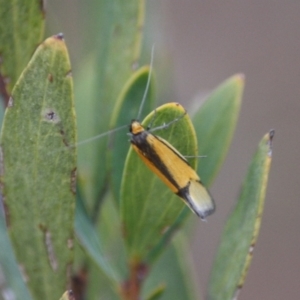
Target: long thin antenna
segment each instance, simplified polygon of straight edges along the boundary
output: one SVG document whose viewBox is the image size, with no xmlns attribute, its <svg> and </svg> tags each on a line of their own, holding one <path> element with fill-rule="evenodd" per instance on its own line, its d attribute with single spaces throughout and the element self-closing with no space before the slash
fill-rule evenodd
<svg viewBox="0 0 300 300">
<path fill-rule="evenodd" d="M 83 145 L 93 141 L 97 140 L 97 139 L 110 134 L 114 132 L 118 131 L 128 126 L 129 125 L 123 125 L 123 126 L 113 129 L 109 131 L 95 136 L 84 140 L 72 145 L 68 145 L 68 147 L 62 147 L 56 150 L 49 152 L 49 154 L 52 154 L 58 152 L 64 151 L 69 149 L 70 148 L 75 148 L 75 147 Z"/>
<path fill-rule="evenodd" d="M 154 52 L 155 44 L 152 45 L 151 54 L 151 58 L 149 72 L 146 87 L 141 104 L 139 110 L 137 118 L 137 120 L 140 120 L 141 115 L 142 111 L 148 92 L 150 84 L 152 71 L 153 65 L 154 56 Z"/>
<path fill-rule="evenodd" d="M 95 136 L 84 140 L 77 143 L 76 142 L 76 146 L 79 146 L 90 142 L 98 139 L 102 137 L 110 134 L 117 131 L 122 129 L 126 127 L 128 127 L 128 125 L 123 125 L 123 126 L 113 129 L 109 131 Z"/>
</svg>

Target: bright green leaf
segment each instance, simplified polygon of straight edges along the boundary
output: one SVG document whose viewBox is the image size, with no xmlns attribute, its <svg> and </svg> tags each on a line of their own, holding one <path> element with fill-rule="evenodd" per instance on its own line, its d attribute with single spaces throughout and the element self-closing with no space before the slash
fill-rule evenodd
<svg viewBox="0 0 300 300">
<path fill-rule="evenodd" d="M 4 0 L 0 0 L 0 52 L 1 56 L 0 71 L 0 79 L 3 83 L 7 83 L 6 87 L 6 91 L 9 96 L 13 87 L 21 73 L 29 61 L 35 49 L 42 40 L 44 31 L 44 12 L 43 1 L 39 0 L 28 0 L 24 1 L 20 0 L 8 1 Z M 8 95 L 4 95 L 6 99 Z"/>
<path fill-rule="evenodd" d="M 73 87 L 70 64 L 67 50 L 62 35 L 50 37 L 40 45 L 19 79 L 14 88 L 5 115 L 1 138 L 2 167 L 1 172 L 2 191 L 4 198 L 9 232 L 18 262 L 22 267 L 34 299 L 59 299 L 65 289 L 70 278 L 66 278 L 71 266 L 73 254 L 72 250 L 75 198 L 76 168 L 76 152 L 73 146 L 76 142 L 75 117 L 73 98 Z"/>
<path fill-rule="evenodd" d="M 271 142 L 275 131 L 270 131 L 270 133 L 266 134 L 261 141 L 249 167 L 247 176 L 246 176 L 238 202 L 235 207 L 226 224 L 222 237 L 220 246 L 213 266 L 209 287 L 209 299 L 215 300 L 220 299 L 220 300 L 233 299 L 237 294 L 243 285 L 252 257 L 254 248 L 259 232 L 263 210 L 269 171 L 271 163 Z"/>
<path fill-rule="evenodd" d="M 126 160 L 121 191 L 121 214 L 124 227 L 124 236 L 128 252 L 130 262 L 134 264 L 147 261 L 151 250 L 154 249 L 161 240 L 168 232 L 169 227 L 173 224 L 185 205 L 179 197 L 174 195 L 164 183 L 153 173 L 148 169 L 134 151 L 130 149 Z M 184 155 L 188 153 L 190 155 L 195 154 L 197 149 L 194 131 L 189 117 L 186 115 L 167 129 L 156 131 L 155 134 L 165 139 Z M 178 117 L 183 115 L 184 111 L 183 107 L 176 103 L 168 103 L 156 109 L 156 115 L 153 122 L 152 127 L 153 128 L 173 120 Z M 142 124 L 146 127 L 153 118 L 153 113 L 151 113 Z M 195 166 L 196 158 L 189 159 L 192 166 Z"/>
<path fill-rule="evenodd" d="M 236 126 L 239 114 L 244 86 L 244 75 L 238 74 L 228 79 L 213 91 L 212 93 L 200 108 L 198 112 L 193 117 L 193 122 L 197 135 L 199 151 L 198 151 L 199 155 L 203 155 L 207 157 L 199 158 L 198 173 L 202 180 L 206 185 L 210 185 L 218 172 L 227 154 Z"/>
</svg>

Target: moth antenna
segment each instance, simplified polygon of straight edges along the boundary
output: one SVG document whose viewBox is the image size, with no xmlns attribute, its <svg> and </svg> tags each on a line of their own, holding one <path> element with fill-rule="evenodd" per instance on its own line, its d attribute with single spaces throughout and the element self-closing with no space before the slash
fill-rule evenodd
<svg viewBox="0 0 300 300">
<path fill-rule="evenodd" d="M 128 125 L 123 125 L 123 126 L 110 130 L 104 133 L 102 133 L 93 137 L 89 138 L 79 142 L 74 145 L 73 144 L 73 148 L 75 146 L 80 146 L 87 143 L 91 142 L 100 138 L 104 136 L 108 135 L 112 133 L 120 130 L 126 127 L 128 127 Z"/>
<path fill-rule="evenodd" d="M 139 110 L 137 118 L 137 120 L 140 120 L 141 115 L 142 111 L 148 92 L 150 84 L 152 71 L 153 67 L 154 54 L 155 44 L 152 45 L 151 54 L 151 58 L 149 72 L 146 86 L 144 94 L 142 100 Z"/>
<path fill-rule="evenodd" d="M 55 150 L 51 152 L 49 152 L 49 154 L 56 153 L 56 152 L 65 151 L 67 149 L 73 148 L 89 143 L 102 137 L 108 135 L 112 133 L 120 130 L 128 126 L 129 125 L 123 125 L 123 126 L 113 129 L 101 134 L 95 136 L 81 141 L 76 143 L 77 144 L 70 145 L 66 148 L 67 147 L 63 147 L 59 149 Z"/>
</svg>

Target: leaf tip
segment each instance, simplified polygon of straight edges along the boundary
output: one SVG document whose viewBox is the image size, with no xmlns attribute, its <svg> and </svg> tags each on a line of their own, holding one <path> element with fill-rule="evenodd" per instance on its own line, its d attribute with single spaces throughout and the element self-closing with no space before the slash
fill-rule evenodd
<svg viewBox="0 0 300 300">
<path fill-rule="evenodd" d="M 271 158 L 272 156 L 272 147 L 273 139 L 275 134 L 275 130 L 273 129 L 271 129 L 268 134 L 268 140 L 269 150 L 268 154 Z"/>
<path fill-rule="evenodd" d="M 75 298 L 74 294 L 72 290 L 67 290 L 69 291 L 66 291 L 63 295 L 60 300 L 75 300 Z"/>
<path fill-rule="evenodd" d="M 245 83 L 245 74 L 243 73 L 239 73 L 235 75 L 234 74 L 233 78 L 237 83 L 238 84 L 242 85 L 243 87 Z"/>
<path fill-rule="evenodd" d="M 58 34 L 53 36 L 53 38 L 60 40 L 62 40 L 63 42 L 64 38 L 64 34 L 62 33 L 58 33 Z"/>
</svg>

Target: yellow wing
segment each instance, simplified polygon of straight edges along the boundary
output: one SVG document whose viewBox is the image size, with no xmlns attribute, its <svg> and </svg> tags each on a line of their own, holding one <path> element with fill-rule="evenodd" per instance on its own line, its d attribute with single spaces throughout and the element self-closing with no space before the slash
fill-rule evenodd
<svg viewBox="0 0 300 300">
<path fill-rule="evenodd" d="M 182 198 L 193 212 L 203 219 L 215 211 L 215 205 L 208 191 L 202 184 L 199 177 L 193 168 L 189 164 L 185 158 L 171 145 L 167 141 L 144 130 L 139 123 L 139 133 L 143 132 L 143 135 L 139 135 L 138 140 L 135 141 L 136 136 L 133 137 L 132 146 L 133 148 L 148 167 L 177 195 Z"/>
</svg>

